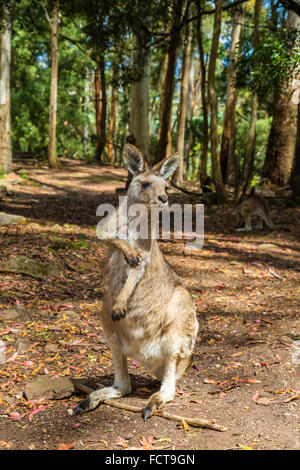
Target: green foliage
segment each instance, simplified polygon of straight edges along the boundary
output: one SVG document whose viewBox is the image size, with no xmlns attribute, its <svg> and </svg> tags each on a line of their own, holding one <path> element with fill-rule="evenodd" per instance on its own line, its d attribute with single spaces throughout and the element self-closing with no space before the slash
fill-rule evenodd
<svg viewBox="0 0 300 470">
<path fill-rule="evenodd" d="M 273 30 L 265 26 L 260 29 L 260 39 L 257 47 L 253 48 L 253 36 L 248 29 L 239 45 L 240 49 L 240 53 L 235 59 L 235 66 L 237 71 L 236 86 L 239 88 L 256 90 L 262 98 L 266 95 L 282 86 L 294 70 L 300 70 L 300 50 L 297 43 L 299 37 L 298 32 L 284 29 Z"/>
</svg>

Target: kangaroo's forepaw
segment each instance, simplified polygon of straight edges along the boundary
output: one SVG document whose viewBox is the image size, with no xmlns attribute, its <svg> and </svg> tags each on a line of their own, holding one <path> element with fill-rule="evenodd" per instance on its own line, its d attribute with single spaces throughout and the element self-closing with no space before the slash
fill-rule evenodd
<svg viewBox="0 0 300 470">
<path fill-rule="evenodd" d="M 128 256 L 127 258 L 126 256 L 126 261 L 131 267 L 135 267 L 139 265 L 141 261 L 141 260 L 139 256 Z"/>
<path fill-rule="evenodd" d="M 125 317 L 127 313 L 127 307 L 124 305 L 115 304 L 112 310 L 112 320 L 114 321 L 118 321 Z"/>
</svg>

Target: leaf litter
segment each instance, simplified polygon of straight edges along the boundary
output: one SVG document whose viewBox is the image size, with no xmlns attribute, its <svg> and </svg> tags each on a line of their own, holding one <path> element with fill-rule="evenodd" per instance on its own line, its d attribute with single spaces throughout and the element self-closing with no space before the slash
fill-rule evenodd
<svg viewBox="0 0 300 470">
<path fill-rule="evenodd" d="M 269 425 L 271 441 L 258 439 L 258 448 L 293 448 L 294 421 L 285 416 L 287 408 L 299 405 L 299 395 L 294 368 L 290 360 L 290 345 L 297 334 L 299 322 L 298 302 L 294 295 L 299 278 L 290 261 L 291 255 L 297 263 L 299 224 L 294 227 L 294 232 L 284 234 L 287 239 L 275 234 L 276 241 L 265 230 L 263 242 L 275 242 L 277 246 L 288 246 L 290 251 L 278 250 L 275 255 L 257 250 L 262 234 L 254 232 L 248 239 L 232 230 L 231 214 L 228 209 L 229 226 L 224 224 L 224 214 L 217 211 L 208 217 L 206 225 L 209 240 L 197 256 L 183 255 L 183 245 L 168 241 L 160 245 L 167 259 L 189 285 L 198 311 L 200 326 L 193 365 L 178 383 L 176 397 L 166 408 L 178 406 L 185 414 L 214 417 L 233 428 L 221 436 L 212 432 L 195 433 L 157 417 L 151 418 L 146 425 L 132 414 L 100 409 L 82 418 L 82 422 L 91 422 L 85 439 L 80 436 L 85 448 L 89 448 L 90 437 L 100 429 L 92 445 L 101 448 L 122 448 L 121 442 L 129 448 L 157 447 L 162 443 L 171 443 L 176 448 L 189 448 L 192 435 L 194 447 L 201 448 L 227 448 L 242 445 L 234 437 L 235 426 L 242 432 L 248 427 L 250 436 L 253 423 L 259 422 L 261 416 Z M 0 392 L 1 420 L 8 424 L 0 427 L 0 448 L 25 448 L 29 447 L 28 432 L 30 428 L 32 443 L 39 448 L 67 449 L 78 447 L 80 425 L 73 428 L 74 422 L 68 424 L 69 436 L 61 442 L 57 433 L 65 419 L 65 408 L 83 398 L 76 396 L 60 401 L 27 402 L 21 394 L 26 383 L 44 374 L 51 377 L 70 376 L 75 379 L 92 380 L 103 387 L 112 383 L 111 355 L 103 339 L 100 317 L 102 308 L 101 286 L 105 248 L 98 244 L 93 226 L 97 224 L 92 199 L 84 199 L 86 210 L 76 211 L 76 199 L 65 200 L 64 210 L 59 217 L 51 199 L 43 193 L 42 187 L 23 186 L 22 190 L 32 198 L 32 192 L 49 199 L 41 221 L 39 202 L 31 208 L 33 218 L 23 225 L 0 227 L 1 259 L 6 260 L 12 256 L 24 256 L 54 265 L 61 272 L 55 279 L 41 280 L 15 273 L 0 273 L 0 312 L 8 308 L 19 310 L 20 314 L 16 320 L 0 323 L 0 339 L 5 342 L 6 363 L 0 366 Z M 154 377 L 136 361 L 129 361 L 129 369 L 137 394 L 123 399 L 140 406 L 157 387 Z M 289 430 L 284 444 L 277 433 L 269 409 L 280 406 L 277 425 Z M 46 426 L 49 419 L 53 426 L 46 443 L 34 432 L 35 426 Z M 26 338 L 30 347 L 22 354 L 17 353 L 16 342 L 18 338 Z M 112 424 L 106 428 L 112 430 L 99 440 L 103 431 L 102 416 Z M 129 430 L 136 431 L 131 439 L 126 439 Z M 248 414 L 252 419 L 237 425 Z M 124 429 L 118 440 L 115 436 L 118 429 Z M 235 421 L 227 416 L 228 410 L 235 417 Z M 285 390 L 279 387 L 284 379 L 286 385 Z M 94 194 L 99 194 L 99 187 L 94 187 Z M 54 345 L 53 349 L 45 349 L 48 344 Z M 14 427 L 18 426 L 18 442 Z M 293 417 L 295 408 L 288 411 Z M 52 192 L 51 197 L 61 197 Z M 68 220 L 73 213 L 74 221 Z"/>
</svg>

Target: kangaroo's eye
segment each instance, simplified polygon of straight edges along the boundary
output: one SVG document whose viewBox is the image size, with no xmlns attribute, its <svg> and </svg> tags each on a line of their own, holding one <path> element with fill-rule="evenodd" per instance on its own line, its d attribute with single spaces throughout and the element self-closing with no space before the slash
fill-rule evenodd
<svg viewBox="0 0 300 470">
<path fill-rule="evenodd" d="M 168 192 L 170 188 L 171 187 L 167 186 L 165 188 L 166 193 L 168 193 Z"/>
<path fill-rule="evenodd" d="M 142 185 L 142 189 L 146 189 L 150 187 L 151 185 L 151 183 L 146 181 L 141 183 Z"/>
</svg>

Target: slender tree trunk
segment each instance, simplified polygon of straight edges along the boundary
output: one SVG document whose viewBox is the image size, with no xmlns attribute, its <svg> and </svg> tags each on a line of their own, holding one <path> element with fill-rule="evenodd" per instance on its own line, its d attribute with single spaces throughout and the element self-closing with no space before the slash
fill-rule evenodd
<svg viewBox="0 0 300 470">
<path fill-rule="evenodd" d="M 220 162 L 220 156 L 218 150 L 218 100 L 216 91 L 215 76 L 216 64 L 220 34 L 221 30 L 222 12 L 223 0 L 216 0 L 215 5 L 216 5 L 212 43 L 208 71 L 208 89 L 210 104 L 210 133 L 211 147 L 212 169 L 213 178 L 217 194 L 218 201 L 222 202 L 224 198 L 224 191 L 222 174 Z"/>
<path fill-rule="evenodd" d="M 136 37 L 135 46 L 136 44 L 136 52 L 134 62 L 135 75 L 141 78 L 132 84 L 131 89 L 131 106 L 129 128 L 130 133 L 134 138 L 136 146 L 140 149 L 149 163 L 151 159 L 149 129 L 149 92 L 150 70 L 150 61 L 149 50 L 145 49 L 144 45 L 138 37 Z"/>
<path fill-rule="evenodd" d="M 199 17 L 197 21 L 197 37 L 199 52 L 200 61 L 201 77 L 201 99 L 202 105 L 203 127 L 203 133 L 201 153 L 200 161 L 199 166 L 199 179 L 202 186 L 206 184 L 207 180 L 207 166 L 208 154 L 209 134 L 208 111 L 208 106 L 206 90 L 206 67 L 204 57 L 203 43 L 202 36 L 202 17 Z M 197 4 L 198 10 L 198 15 L 200 12 L 200 3 Z"/>
<path fill-rule="evenodd" d="M 192 43 L 193 30 L 192 29 L 192 22 L 190 22 L 187 29 L 186 33 L 183 56 L 182 63 L 182 68 L 181 87 L 180 94 L 179 115 L 178 119 L 177 140 L 177 151 L 179 154 L 179 162 L 178 167 L 175 173 L 174 178 L 175 183 L 181 185 L 183 178 L 184 152 L 185 136 L 185 131 L 187 111 L 188 97 L 188 83 L 190 67 L 191 63 Z"/>
<path fill-rule="evenodd" d="M 89 72 L 87 69 L 84 87 L 84 107 L 85 121 L 83 131 L 83 140 L 84 152 L 86 156 L 88 151 L 89 130 L 89 110 L 90 98 L 89 94 L 90 90 L 89 81 Z"/>
<path fill-rule="evenodd" d="M 118 88 L 116 84 L 117 69 L 115 66 L 113 69 L 111 96 L 110 118 L 108 138 L 108 154 L 107 156 L 109 164 L 115 164 L 115 139 L 118 120 Z"/>
<path fill-rule="evenodd" d="M 175 0 L 173 7 L 173 19 L 172 28 L 174 32 L 171 36 L 165 58 L 162 80 L 161 86 L 160 117 L 160 122 L 158 134 L 158 143 L 155 158 L 155 163 L 163 159 L 168 153 L 167 151 L 168 143 L 170 143 L 172 111 L 172 104 L 175 80 L 175 71 L 177 54 L 180 38 L 180 31 L 179 26 L 183 4 L 182 0 Z M 170 151 L 170 144 L 169 146 L 169 153 Z"/>
<path fill-rule="evenodd" d="M 94 85 L 95 105 L 96 129 L 97 139 L 101 138 L 100 137 L 101 129 L 101 96 L 100 77 L 100 73 L 98 69 L 97 68 L 94 72 Z"/>
<path fill-rule="evenodd" d="M 57 99 L 58 77 L 58 1 L 55 1 L 53 8 L 53 17 L 51 29 L 51 73 L 50 96 L 49 132 L 48 159 L 50 168 L 58 168 L 59 166 L 56 149 L 56 133 L 57 111 Z"/>
<path fill-rule="evenodd" d="M 232 33 L 230 50 L 228 71 L 227 94 L 224 119 L 222 139 L 221 142 L 220 159 L 223 179 L 224 182 L 231 186 L 235 186 L 235 164 L 234 159 L 235 137 L 236 129 L 235 114 L 238 90 L 235 86 L 236 73 L 233 66 L 233 60 L 237 51 L 237 45 L 240 39 L 241 29 L 242 29 L 241 25 L 243 17 L 243 4 L 235 9 L 232 22 Z"/>
<path fill-rule="evenodd" d="M 186 120 L 187 118 L 188 127 L 186 130 L 185 148 L 184 153 L 185 153 L 184 172 L 184 178 L 188 173 L 189 163 L 190 157 L 191 147 L 193 139 L 191 128 L 193 118 L 196 104 L 198 102 L 201 79 L 201 74 L 199 62 L 196 71 L 194 65 L 191 60 L 191 65 L 189 73 L 188 96 L 187 115 Z M 196 168 L 195 164 L 193 163 L 193 180 L 197 180 L 197 175 L 195 174 Z M 195 160 L 192 160 L 197 162 L 199 156 L 195 155 Z M 194 159 L 194 155 L 191 157 Z"/>
<path fill-rule="evenodd" d="M 256 130 L 256 126 L 258 106 L 258 96 L 256 91 L 254 90 L 252 94 L 251 112 L 249 129 L 247 139 L 247 143 L 244 160 L 244 164 L 242 173 L 241 178 L 238 184 L 237 189 L 236 199 L 239 200 L 245 195 L 246 195 L 249 190 L 253 170 L 253 166 L 255 154 Z M 262 3 L 262 0 L 255 0 L 254 13 L 253 48 L 257 47 L 259 40 L 259 21 Z"/>
<path fill-rule="evenodd" d="M 0 173 L 6 174 L 11 171 L 12 163 L 11 125 L 10 106 L 10 71 L 11 49 L 11 30 L 10 15 L 8 11 L 4 8 L 4 17 L 2 23 L 1 47 L 0 68 Z"/>
<path fill-rule="evenodd" d="M 295 162 L 291 178 L 291 186 L 293 193 L 294 196 L 298 198 L 300 197 L 300 103 L 299 101 L 298 108 L 298 126 L 296 143 Z"/>
<path fill-rule="evenodd" d="M 103 153 L 106 143 L 106 104 L 107 100 L 106 93 L 105 65 L 104 56 L 101 54 L 99 58 L 99 66 L 100 76 L 98 71 L 95 76 L 95 89 L 96 111 L 97 142 L 95 154 L 95 158 L 96 162 L 100 164 L 103 163 Z"/>
<path fill-rule="evenodd" d="M 298 98 L 295 93 L 294 83 L 300 82 L 300 73 L 294 73 L 289 77 L 287 81 L 278 92 L 274 95 L 273 112 L 273 119 L 270 131 L 263 170 L 262 177 L 269 180 L 271 184 L 281 187 L 285 186 L 289 184 L 294 164 L 297 132 L 298 114 Z M 288 26 L 290 30 L 300 29 L 300 18 L 297 14 L 290 10 L 288 13 Z"/>
</svg>

